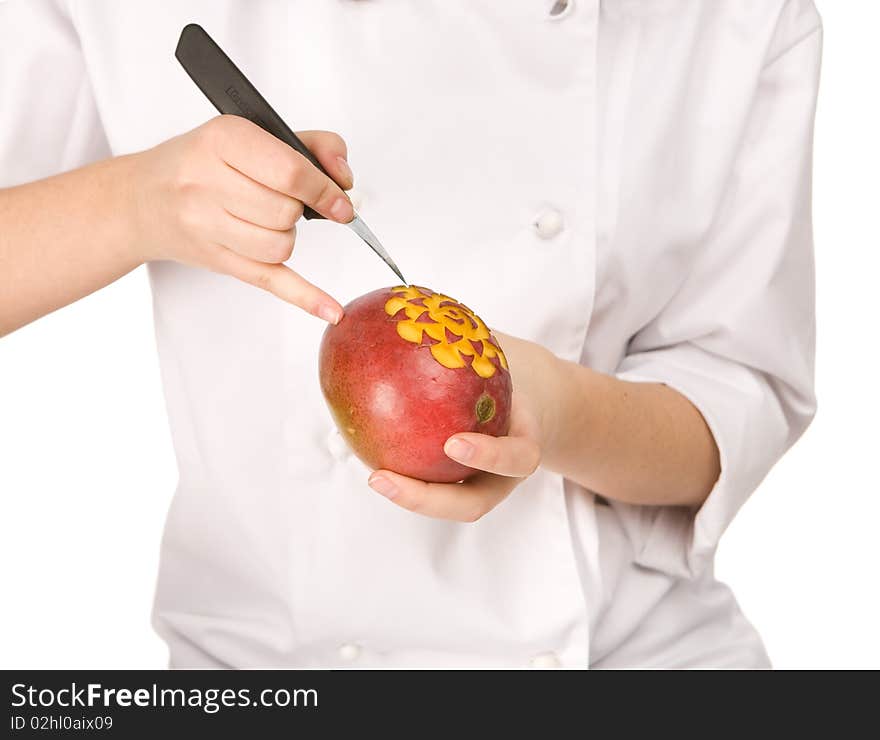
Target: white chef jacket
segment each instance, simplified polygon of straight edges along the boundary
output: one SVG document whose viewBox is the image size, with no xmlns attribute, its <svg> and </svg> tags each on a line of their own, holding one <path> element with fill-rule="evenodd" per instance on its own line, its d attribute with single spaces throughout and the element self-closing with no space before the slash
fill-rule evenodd
<svg viewBox="0 0 880 740">
<path fill-rule="evenodd" d="M 663 382 L 687 396 L 703 414 L 720 449 L 722 474 L 701 510 L 610 503 L 557 474 L 539 469 L 490 515 L 471 525 L 425 518 L 403 511 L 367 488 L 367 469 L 345 448 L 322 401 L 315 362 L 323 323 L 235 279 L 171 263 L 150 264 L 158 350 L 180 477 L 163 540 L 154 623 L 170 646 L 171 666 L 378 667 L 445 666 L 767 666 L 760 639 L 727 588 L 713 579 L 712 557 L 719 538 L 737 510 L 812 418 L 814 331 L 810 195 L 812 130 L 821 43 L 820 18 L 810 0 L 573 0 L 554 6 L 553 0 L 239 1 L 122 3 L 105 0 L 9 0 L 0 3 L 0 185 L 29 181 L 105 156 L 140 151 L 205 122 L 215 112 L 172 57 L 180 29 L 191 20 L 203 24 L 293 127 L 337 130 L 346 138 L 357 179 L 356 205 L 411 280 L 455 295 L 497 329 L 541 343 L 558 355 L 627 380 Z M 291 265 L 344 302 L 395 279 L 348 229 L 326 222 L 302 223 Z"/>
</svg>

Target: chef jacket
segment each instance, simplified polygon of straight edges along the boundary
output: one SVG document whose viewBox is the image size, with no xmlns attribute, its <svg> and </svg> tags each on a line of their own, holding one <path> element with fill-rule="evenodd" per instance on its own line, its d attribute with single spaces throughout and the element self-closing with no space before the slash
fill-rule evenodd
<svg viewBox="0 0 880 740">
<path fill-rule="evenodd" d="M 425 518 L 398 508 L 366 487 L 367 469 L 346 449 L 320 394 L 315 358 L 324 323 L 247 284 L 172 262 L 150 263 L 158 352 L 180 477 L 163 538 L 153 623 L 169 645 L 171 666 L 474 667 L 766 666 L 765 648 L 727 587 L 713 578 L 713 553 L 725 527 L 774 463 L 804 430 L 813 414 L 814 297 L 810 199 L 812 133 L 821 43 L 821 21 L 811 0 L 516 0 L 234 1 L 123 3 L 106 0 L 8 0 L 0 3 L 0 185 L 34 180 L 102 157 L 140 151 L 197 126 L 216 114 L 172 56 L 185 23 L 202 23 L 293 127 L 331 129 L 345 136 L 358 180 L 352 200 L 411 280 L 454 295 L 499 330 L 543 344 L 557 355 L 629 381 L 665 383 L 691 400 L 703 415 L 720 449 L 721 476 L 700 510 L 609 502 L 558 474 L 540 469 L 492 513 L 472 525 Z M 391 273 L 349 230 L 328 222 L 301 223 L 292 266 L 343 302 L 395 281 Z"/>
</svg>

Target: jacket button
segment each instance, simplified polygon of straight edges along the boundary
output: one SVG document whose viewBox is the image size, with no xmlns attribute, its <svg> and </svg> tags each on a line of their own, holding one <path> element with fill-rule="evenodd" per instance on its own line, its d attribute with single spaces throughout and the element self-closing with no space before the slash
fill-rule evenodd
<svg viewBox="0 0 880 740">
<path fill-rule="evenodd" d="M 358 644 L 347 643 L 340 646 L 338 650 L 339 657 L 343 660 L 348 662 L 356 660 L 361 655 L 361 648 Z"/>
<path fill-rule="evenodd" d="M 556 209 L 548 208 L 537 215 L 533 224 L 535 231 L 540 238 L 545 239 L 551 239 L 558 235 L 562 230 L 564 226 L 564 222 L 562 213 Z"/>
<path fill-rule="evenodd" d="M 555 0 L 555 1 L 549 11 L 549 15 L 551 19 L 559 19 L 570 13 L 573 8 L 574 0 Z"/>
<path fill-rule="evenodd" d="M 338 461 L 342 461 L 346 459 L 351 455 L 350 450 L 346 442 L 338 430 L 334 427 L 328 435 L 326 441 L 327 447 L 332 457 Z"/>
<path fill-rule="evenodd" d="M 530 667 L 536 669 L 553 669 L 561 667 L 561 663 L 555 653 L 551 652 L 547 652 L 536 655 L 530 660 Z"/>
</svg>

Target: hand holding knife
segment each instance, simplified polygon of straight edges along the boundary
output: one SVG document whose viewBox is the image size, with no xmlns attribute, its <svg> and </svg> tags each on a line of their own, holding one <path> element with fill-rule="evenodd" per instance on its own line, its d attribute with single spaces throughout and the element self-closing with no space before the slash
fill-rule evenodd
<svg viewBox="0 0 880 740">
<path fill-rule="evenodd" d="M 175 53 L 177 59 L 199 88 L 220 113 L 237 115 L 246 118 L 293 148 L 323 173 L 330 177 L 319 161 L 201 26 L 189 23 L 182 31 Z M 363 220 L 355 213 L 353 220 L 347 224 L 394 272 L 404 284 L 408 284 L 396 264 Z M 307 219 L 324 217 L 306 205 L 302 214 Z"/>
</svg>

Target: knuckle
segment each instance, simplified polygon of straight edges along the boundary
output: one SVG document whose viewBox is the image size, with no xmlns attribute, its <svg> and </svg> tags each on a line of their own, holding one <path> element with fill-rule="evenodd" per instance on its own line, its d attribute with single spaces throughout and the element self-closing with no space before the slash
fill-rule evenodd
<svg viewBox="0 0 880 740">
<path fill-rule="evenodd" d="M 192 141 L 194 149 L 201 149 L 213 144 L 217 136 L 217 131 L 218 125 L 214 122 L 218 119 L 212 119 L 212 120 L 195 129 L 192 133 Z"/>
<path fill-rule="evenodd" d="M 305 159 L 298 155 L 291 153 L 283 165 L 284 169 L 284 182 L 286 187 L 292 191 L 296 189 L 303 175 Z"/>
<path fill-rule="evenodd" d="M 222 135 L 227 132 L 234 133 L 239 133 L 243 127 L 245 121 L 242 117 L 230 114 L 221 114 L 209 121 L 204 128 L 208 129 L 212 135 L 217 136 Z"/>
<path fill-rule="evenodd" d="M 187 197 L 193 195 L 198 189 L 200 184 L 196 175 L 197 169 L 187 158 L 184 158 L 176 169 L 171 177 L 171 186 L 175 193 L 180 197 Z"/>
<path fill-rule="evenodd" d="M 293 248 L 293 243 L 292 234 L 285 232 L 279 232 L 277 236 L 273 236 L 267 248 L 267 255 L 268 261 L 275 263 L 280 263 L 285 261 L 290 258 Z"/>
<path fill-rule="evenodd" d="M 401 505 L 408 510 L 414 513 L 424 515 L 426 512 L 425 498 L 418 496 L 412 496 L 414 497 L 409 497 L 404 501 L 400 502 Z"/>
<path fill-rule="evenodd" d="M 256 271 L 254 276 L 253 283 L 258 288 L 271 292 L 273 285 L 273 273 L 267 269 Z"/>
<path fill-rule="evenodd" d="M 335 186 L 329 178 L 324 177 L 319 187 L 319 189 L 315 198 L 315 204 L 319 210 L 329 208 L 333 200 L 335 200 Z"/>
<path fill-rule="evenodd" d="M 218 143 L 235 124 L 231 119 L 237 118 L 235 116 L 227 115 L 220 115 L 211 119 L 207 122 L 194 130 L 194 141 L 196 148 L 203 149 L 214 149 Z"/>
<path fill-rule="evenodd" d="M 492 445 L 488 451 L 484 453 L 485 457 L 484 456 L 485 467 L 490 470 L 496 470 L 501 462 L 501 451 L 497 445 Z"/>
<path fill-rule="evenodd" d="M 279 206 L 279 212 L 277 218 L 277 222 L 278 228 L 287 230 L 291 229 L 302 214 L 302 207 L 296 200 L 284 198 Z"/>
<path fill-rule="evenodd" d="M 189 200 L 197 200 L 206 189 L 205 164 L 205 157 L 199 149 L 189 149 L 182 153 L 165 182 L 170 189 L 172 195 L 182 202 Z"/>
</svg>

